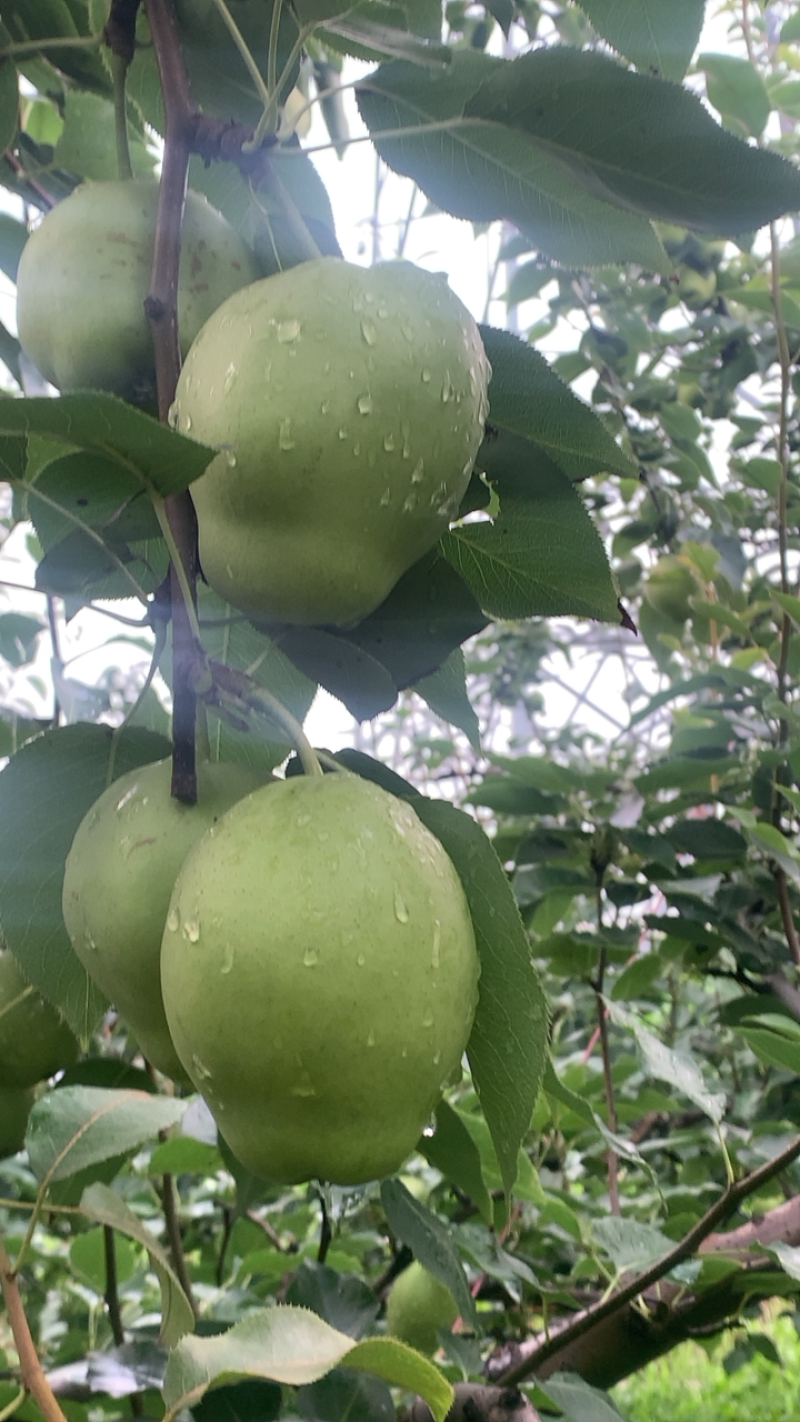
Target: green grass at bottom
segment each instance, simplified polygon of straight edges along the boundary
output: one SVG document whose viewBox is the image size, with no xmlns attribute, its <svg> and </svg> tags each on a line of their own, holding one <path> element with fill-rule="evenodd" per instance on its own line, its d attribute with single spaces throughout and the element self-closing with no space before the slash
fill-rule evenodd
<svg viewBox="0 0 800 1422">
<path fill-rule="evenodd" d="M 732 1374 L 726 1373 L 721 1361 L 743 1337 L 743 1330 L 728 1331 L 721 1337 L 710 1356 L 698 1344 L 687 1342 L 618 1385 L 611 1394 L 627 1422 L 797 1422 L 800 1417 L 800 1340 L 791 1317 L 782 1316 L 750 1324 L 747 1331 L 766 1333 L 777 1347 L 784 1367 L 779 1367 L 758 1354 Z"/>
</svg>

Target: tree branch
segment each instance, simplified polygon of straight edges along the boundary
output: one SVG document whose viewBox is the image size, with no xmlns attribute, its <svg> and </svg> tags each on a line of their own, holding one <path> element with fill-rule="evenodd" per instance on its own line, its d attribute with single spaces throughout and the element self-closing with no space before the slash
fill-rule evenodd
<svg viewBox="0 0 800 1422">
<path fill-rule="evenodd" d="M 447 1415 L 447 1422 L 540 1422 L 540 1415 L 525 1396 L 515 1388 L 509 1388 L 462 1383 L 455 1386 L 455 1401 Z M 401 1414 L 400 1422 L 432 1422 L 432 1415 L 426 1403 L 418 1397 L 410 1408 Z"/>
<path fill-rule="evenodd" d="M 0 1239 L 0 1281 L 7 1314 L 20 1364 L 21 1379 L 24 1387 L 34 1400 L 46 1422 L 68 1422 L 57 1402 L 45 1375 L 38 1357 L 22 1302 L 16 1275 L 3 1243 Z"/>
</svg>

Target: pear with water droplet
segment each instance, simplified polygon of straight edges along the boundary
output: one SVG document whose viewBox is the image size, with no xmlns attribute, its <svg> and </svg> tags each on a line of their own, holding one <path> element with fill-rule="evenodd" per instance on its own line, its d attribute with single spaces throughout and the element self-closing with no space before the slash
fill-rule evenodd
<svg viewBox="0 0 800 1422">
<path fill-rule="evenodd" d="M 135 180 L 84 184 L 52 209 L 28 239 L 20 259 L 17 287 L 17 319 L 21 344 L 45 378 L 63 392 L 90 387 L 110 391 L 138 403 L 152 404 L 155 390 L 152 338 L 143 304 L 149 290 L 159 185 L 148 178 Z M 178 305 L 179 334 L 183 354 L 211 313 L 235 290 L 255 280 L 259 273 L 254 255 L 225 218 L 200 194 L 188 192 L 184 211 Z"/>
<path fill-rule="evenodd" d="M 439 1280 L 415 1260 L 393 1281 L 387 1297 L 386 1320 L 389 1333 L 419 1351 L 432 1354 L 439 1348 L 437 1330 L 450 1328 L 459 1313 L 453 1294 Z"/>
<path fill-rule="evenodd" d="M 198 766 L 198 802 L 190 807 L 170 797 L 171 761 L 165 760 L 134 769 L 113 782 L 93 805 L 78 827 L 66 862 L 62 904 L 64 920 L 75 951 L 89 974 L 131 1028 L 146 1059 L 169 1077 L 187 1079 L 172 1044 L 162 1004 L 159 962 L 161 939 L 175 877 L 189 849 L 234 803 L 264 781 L 264 776 L 241 764 L 205 763 Z"/>
<path fill-rule="evenodd" d="M 410 804 L 349 773 L 289 778 L 243 798 L 189 853 L 177 877 L 162 945 L 161 978 L 167 1020 L 179 1058 L 216 1118 L 221 1133 L 243 1165 L 265 1179 L 289 1183 L 318 1178 L 347 1186 L 393 1173 L 412 1151 L 468 1041 L 477 1001 L 479 966 L 471 918 L 461 882 L 441 844 L 423 825 Z"/>
<path fill-rule="evenodd" d="M 34 1093 L 31 1089 L 17 1088 L 0 1088 L 0 1160 L 15 1153 L 23 1147 L 28 1120 L 34 1101 Z"/>
<path fill-rule="evenodd" d="M 72 1064 L 78 1056 L 79 1048 L 76 1038 L 51 1004 L 46 1001 L 26 979 L 11 952 L 0 950 L 0 1088 L 27 1088 Z"/>
<path fill-rule="evenodd" d="M 434 546 L 459 509 L 483 434 L 490 369 L 476 323 L 443 278 L 401 261 L 364 268 L 327 256 L 303 263 L 236 293 L 215 312 L 193 343 L 179 380 L 173 414 L 177 427 L 220 452 L 192 489 L 199 522 L 200 555 L 204 574 L 215 591 L 252 618 L 272 623 L 353 625 L 381 604 L 403 573 Z"/>
</svg>

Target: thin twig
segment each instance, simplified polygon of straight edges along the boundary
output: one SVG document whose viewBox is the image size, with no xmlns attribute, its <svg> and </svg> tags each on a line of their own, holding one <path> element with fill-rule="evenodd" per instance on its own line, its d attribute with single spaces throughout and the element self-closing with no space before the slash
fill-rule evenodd
<svg viewBox="0 0 800 1422">
<path fill-rule="evenodd" d="M 32 1337 L 19 1290 L 17 1277 L 1 1239 L 0 1241 L 0 1281 L 8 1319 L 19 1359 L 21 1378 L 24 1388 L 34 1400 L 46 1422 L 67 1422 L 43 1371 Z"/>
<path fill-rule="evenodd" d="M 162 1177 L 161 1198 L 173 1267 L 186 1296 L 196 1316 L 198 1311 L 186 1265 L 177 1207 L 177 1194 L 172 1174 L 166 1171 Z"/>
</svg>

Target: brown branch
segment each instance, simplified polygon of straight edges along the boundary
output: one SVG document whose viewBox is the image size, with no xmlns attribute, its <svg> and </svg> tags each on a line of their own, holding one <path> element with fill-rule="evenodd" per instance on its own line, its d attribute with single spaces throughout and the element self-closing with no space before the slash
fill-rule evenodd
<svg viewBox="0 0 800 1422">
<path fill-rule="evenodd" d="M 525 1396 L 515 1388 L 460 1383 L 455 1386 L 455 1401 L 447 1415 L 447 1422 L 540 1422 L 540 1415 Z M 410 1408 L 401 1413 L 400 1422 L 432 1422 L 432 1415 L 426 1403 L 418 1397 Z"/>
<path fill-rule="evenodd" d="M 119 1302 L 114 1235 L 112 1226 L 104 1225 L 103 1232 L 106 1282 L 104 1295 L 111 1329 L 115 1345 L 121 1348 L 125 1340 Z"/>
<path fill-rule="evenodd" d="M 21 1381 L 24 1387 L 36 1403 L 46 1422 L 67 1422 L 43 1371 L 32 1337 L 19 1290 L 17 1277 L 1 1239 L 0 1241 L 0 1281 L 7 1314 L 20 1364 Z"/>
<path fill-rule="evenodd" d="M 518 1384 L 526 1378 L 542 1372 L 544 1365 L 557 1354 L 562 1355 L 574 1344 L 598 1328 L 657 1283 L 679 1264 L 693 1255 L 721 1221 L 729 1216 L 747 1196 L 755 1192 L 785 1169 L 800 1156 L 800 1136 L 796 1138 L 784 1151 L 728 1188 L 668 1254 L 598 1303 L 578 1315 L 569 1323 L 546 1338 L 536 1337 L 513 1347 L 513 1358 L 501 1364 L 499 1381 L 508 1386 Z"/>
<path fill-rule="evenodd" d="M 773 868 L 773 877 L 776 885 L 783 928 L 794 964 L 800 966 L 800 941 L 794 921 L 789 896 L 788 885 L 785 872 L 782 867 L 776 864 Z"/>
<path fill-rule="evenodd" d="M 191 1281 L 187 1271 L 182 1239 L 177 1211 L 176 1191 L 172 1174 L 165 1172 L 162 1177 L 161 1197 L 167 1234 L 174 1270 L 196 1316 L 198 1311 L 193 1294 Z"/>
<path fill-rule="evenodd" d="M 165 112 L 165 145 L 156 222 L 153 264 L 145 309 L 153 337 L 159 419 L 167 423 L 180 369 L 177 304 L 182 217 L 194 120 L 188 82 L 171 0 L 144 0 L 159 72 Z M 197 795 L 195 732 L 196 720 L 196 697 L 192 675 L 198 652 L 179 580 L 173 567 L 171 575 L 173 694 L 173 765 L 171 795 L 186 803 L 195 803 Z M 190 494 L 186 491 L 165 498 L 166 513 L 194 600 L 198 562 L 196 521 Z"/>
</svg>

